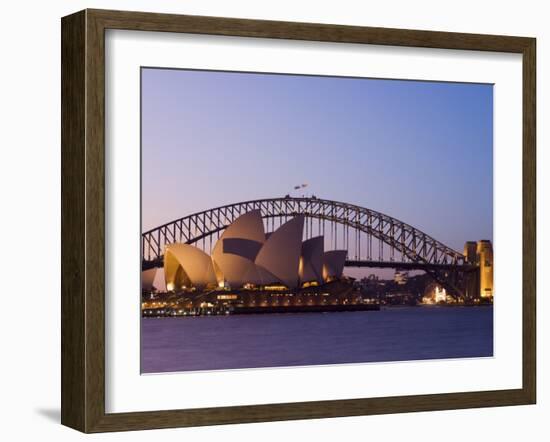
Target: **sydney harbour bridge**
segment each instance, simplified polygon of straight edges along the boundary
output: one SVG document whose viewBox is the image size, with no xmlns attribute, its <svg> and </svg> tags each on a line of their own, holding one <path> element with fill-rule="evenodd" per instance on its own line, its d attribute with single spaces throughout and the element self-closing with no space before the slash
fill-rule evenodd
<svg viewBox="0 0 550 442">
<path fill-rule="evenodd" d="M 234 203 L 192 214 L 157 227 L 142 234 L 143 270 L 162 266 L 164 245 L 177 242 L 192 244 L 209 254 L 225 228 L 240 216 L 252 210 L 260 210 L 267 232 L 273 232 L 281 225 L 298 214 L 305 214 L 304 240 L 321 235 L 325 236 L 325 250 L 347 250 L 346 267 L 387 268 L 424 271 L 445 288 L 450 295 L 456 298 L 469 299 L 475 297 L 479 290 L 472 286 L 472 281 L 478 280 L 479 266 L 468 261 L 465 256 L 409 224 L 377 211 L 351 204 L 312 197 L 288 197 L 264 199 Z"/>
</svg>

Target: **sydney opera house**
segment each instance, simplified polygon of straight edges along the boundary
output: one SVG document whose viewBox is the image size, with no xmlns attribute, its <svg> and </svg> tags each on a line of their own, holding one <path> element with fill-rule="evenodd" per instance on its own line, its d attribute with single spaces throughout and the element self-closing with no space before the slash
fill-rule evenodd
<svg viewBox="0 0 550 442">
<path fill-rule="evenodd" d="M 164 254 L 164 272 L 167 290 L 176 292 L 193 288 L 200 290 L 227 288 L 234 290 L 253 287 L 257 288 L 279 286 L 291 290 L 323 284 L 341 278 L 345 262 L 346 254 L 345 250 L 324 251 L 324 237 L 319 236 L 303 241 L 304 215 L 297 215 L 273 232 L 265 234 L 260 210 L 253 210 L 241 216 L 228 226 L 213 248 L 211 256 L 193 245 L 178 243 L 167 245 Z"/>
</svg>

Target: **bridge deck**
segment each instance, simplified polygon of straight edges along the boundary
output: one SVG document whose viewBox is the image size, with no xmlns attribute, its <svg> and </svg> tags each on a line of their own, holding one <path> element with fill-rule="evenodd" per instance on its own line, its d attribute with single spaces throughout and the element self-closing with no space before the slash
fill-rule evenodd
<svg viewBox="0 0 550 442">
<path fill-rule="evenodd" d="M 430 264 L 415 262 L 382 261 L 368 260 L 346 260 L 345 267 L 368 268 L 392 268 L 402 270 L 458 270 L 467 272 L 470 271 L 474 271 L 478 268 L 476 265 L 468 264 L 459 265 L 455 264 Z M 146 270 L 155 267 L 159 268 L 163 266 L 163 262 L 162 257 L 155 260 L 142 262 L 142 270 Z"/>
<path fill-rule="evenodd" d="M 431 264 L 416 262 L 381 261 L 363 260 L 346 260 L 345 267 L 354 267 L 377 268 L 393 268 L 403 270 L 450 270 L 473 271 L 477 269 L 477 265 L 467 264 Z"/>
</svg>

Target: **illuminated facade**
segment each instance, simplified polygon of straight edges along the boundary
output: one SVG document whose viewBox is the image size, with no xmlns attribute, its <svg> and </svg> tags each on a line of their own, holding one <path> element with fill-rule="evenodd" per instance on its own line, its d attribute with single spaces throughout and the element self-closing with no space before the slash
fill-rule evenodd
<svg viewBox="0 0 550 442">
<path fill-rule="evenodd" d="M 178 243 L 166 246 L 164 257 L 164 267 L 166 286 L 169 291 L 172 290 L 193 287 L 202 289 L 216 286 L 216 276 L 215 278 L 213 263 L 209 255 L 197 248 L 187 244 Z"/>
<path fill-rule="evenodd" d="M 405 271 L 401 271 L 397 270 L 394 274 L 394 282 L 399 285 L 405 285 L 407 282 L 409 277 L 409 273 Z"/>
<path fill-rule="evenodd" d="M 477 254 L 479 266 L 480 290 L 480 298 L 493 298 L 493 250 L 491 242 L 487 240 L 480 240 L 477 244 Z"/>
<path fill-rule="evenodd" d="M 494 295 L 493 278 L 494 266 L 493 249 L 491 241 L 487 240 L 481 240 L 477 241 L 469 241 L 465 243 L 464 250 L 464 254 L 466 263 L 478 266 L 478 272 L 475 276 L 470 278 L 467 284 L 466 291 L 467 295 L 473 298 L 492 299 Z"/>
<path fill-rule="evenodd" d="M 436 303 L 445 303 L 447 300 L 446 290 L 445 288 L 441 288 L 438 286 L 437 285 L 434 296 L 435 302 Z"/>
<path fill-rule="evenodd" d="M 189 244 L 170 244 L 165 247 L 164 260 L 164 271 L 167 291 L 177 291 L 195 288 L 200 290 L 227 287 L 233 289 L 256 287 L 283 286 L 289 289 L 294 289 L 313 284 L 322 284 L 342 277 L 347 251 L 339 250 L 324 252 L 324 238 L 320 236 L 303 241 L 304 215 L 297 215 L 273 232 L 266 235 L 260 210 L 253 210 L 242 215 L 226 228 L 214 247 L 211 256 Z"/>
</svg>

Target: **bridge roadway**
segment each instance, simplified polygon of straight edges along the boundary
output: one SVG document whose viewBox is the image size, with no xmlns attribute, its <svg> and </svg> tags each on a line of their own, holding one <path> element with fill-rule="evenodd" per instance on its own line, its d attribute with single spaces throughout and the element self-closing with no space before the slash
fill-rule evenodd
<svg viewBox="0 0 550 442">
<path fill-rule="evenodd" d="M 345 267 L 366 268 L 392 268 L 402 270 L 419 270 L 432 271 L 437 270 L 446 271 L 444 270 L 454 271 L 459 270 L 465 272 L 476 271 L 478 267 L 472 264 L 464 264 L 460 265 L 454 264 L 433 264 L 418 262 L 379 261 L 373 260 L 346 260 Z M 142 270 L 147 270 L 156 267 L 158 268 L 163 266 L 162 256 L 161 258 L 154 260 L 142 262 Z"/>
<path fill-rule="evenodd" d="M 384 268 L 392 268 L 402 270 L 458 270 L 466 272 L 478 270 L 478 266 L 471 264 L 436 264 L 417 262 L 380 261 L 370 260 L 346 260 L 345 267 Z"/>
</svg>

